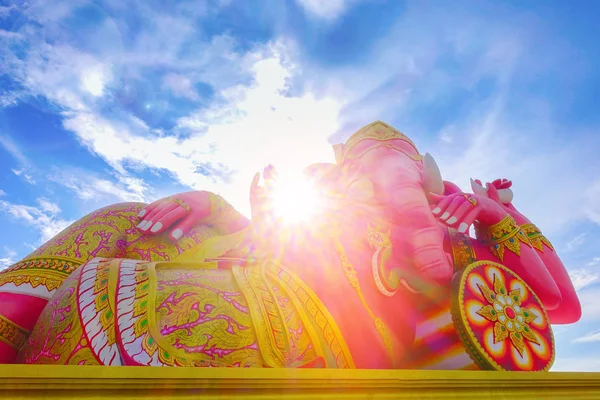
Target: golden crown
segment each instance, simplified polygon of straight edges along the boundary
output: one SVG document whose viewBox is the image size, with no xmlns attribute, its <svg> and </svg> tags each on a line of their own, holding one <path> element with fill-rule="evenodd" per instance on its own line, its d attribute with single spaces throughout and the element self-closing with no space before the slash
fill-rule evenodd
<svg viewBox="0 0 600 400">
<path fill-rule="evenodd" d="M 352 147 L 361 141 L 367 139 L 383 141 L 398 139 L 405 141 L 411 145 L 418 154 L 418 151 L 415 145 L 406 135 L 387 124 L 381 121 L 376 121 L 365 126 L 356 132 L 343 144 L 338 144 L 333 146 L 337 163 L 341 164 Z"/>
</svg>

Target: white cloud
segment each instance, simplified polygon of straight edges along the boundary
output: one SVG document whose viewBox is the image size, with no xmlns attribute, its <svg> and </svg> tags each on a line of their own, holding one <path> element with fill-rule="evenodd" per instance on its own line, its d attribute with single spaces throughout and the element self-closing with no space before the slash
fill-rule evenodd
<svg viewBox="0 0 600 400">
<path fill-rule="evenodd" d="M 316 17 L 328 20 L 336 19 L 346 12 L 350 6 L 357 1 L 353 0 L 296 0 L 297 3 L 308 12 Z"/>
<path fill-rule="evenodd" d="M 191 135 L 184 139 L 161 135 L 131 121 L 112 121 L 91 112 L 67 112 L 64 127 L 75 133 L 83 145 L 103 158 L 122 175 L 127 174 L 127 166 L 141 167 L 168 171 L 181 183 L 193 188 L 219 191 L 227 196 L 237 206 L 247 211 L 248 186 L 255 171 L 259 171 L 270 162 L 275 165 L 283 172 L 296 172 L 312 162 L 334 160 L 325 138 L 337 129 L 336 119 L 342 104 L 334 99 L 317 99 L 311 94 L 287 97 L 285 93 L 292 66 L 288 67 L 277 47 L 273 46 L 267 56 L 253 54 L 248 56 L 258 61 L 250 66 L 254 81 L 251 85 L 237 85 L 221 91 L 215 103 L 179 121 L 179 128 L 191 131 Z"/>
<path fill-rule="evenodd" d="M 18 9 L 15 5 L 11 5 L 9 6 L 0 6 L 0 19 L 3 19 L 9 16 L 12 12 L 17 10 Z"/>
<path fill-rule="evenodd" d="M 574 342 L 583 343 L 596 342 L 600 341 L 600 331 L 595 331 L 597 332 L 591 332 L 581 337 L 574 339 Z"/>
<path fill-rule="evenodd" d="M 0 258 L 0 271 L 5 268 L 9 267 L 17 261 L 16 256 L 17 258 L 17 253 L 13 250 L 6 247 L 4 247 L 4 252 L 3 252 L 1 257 Z"/>
<path fill-rule="evenodd" d="M 26 3 L 27 7 L 23 7 L 23 12 L 29 18 L 42 24 L 46 24 L 59 21 L 71 15 L 74 10 L 83 5 L 89 4 L 88 0 L 71 0 L 68 2 L 38 1 Z"/>
<path fill-rule="evenodd" d="M 25 155 L 21 151 L 11 138 L 9 136 L 0 134 L 0 147 L 4 148 L 15 160 L 24 165 L 28 165 L 29 161 Z"/>
<path fill-rule="evenodd" d="M 35 186 L 36 182 L 30 174 L 25 173 L 25 169 L 21 169 L 19 170 L 15 169 L 11 169 L 12 172 L 17 176 L 18 176 L 22 178 L 28 183 Z"/>
<path fill-rule="evenodd" d="M 81 72 L 80 77 L 80 83 L 82 90 L 87 92 L 96 97 L 102 96 L 106 85 L 110 83 L 111 75 L 110 70 L 105 66 L 101 64 L 96 64 L 98 65 L 91 66 Z"/>
<path fill-rule="evenodd" d="M 93 200 L 99 203 L 128 201 L 141 202 L 146 202 L 148 199 L 146 192 L 148 191 L 148 186 L 143 180 L 129 176 L 116 174 L 117 183 L 112 180 L 97 176 L 94 172 L 73 168 L 60 168 L 50 173 L 47 177 L 48 180 L 59 184 L 74 192 L 77 197 L 86 201 Z"/>
<path fill-rule="evenodd" d="M 36 229 L 40 235 L 40 239 L 39 244 L 42 244 L 70 225 L 74 221 L 67 221 L 58 216 L 60 209 L 57 205 L 45 199 L 41 198 L 37 200 L 40 205 L 39 207 L 16 204 L 5 201 L 0 201 L 0 211 L 8 214 L 14 218 Z"/>
<path fill-rule="evenodd" d="M 9 40 L 16 40 L 24 38 L 22 37 L 24 36 L 17 32 L 14 32 L 8 31 L 1 29 L 0 30 L 0 39 Z"/>
<path fill-rule="evenodd" d="M 37 201 L 43 211 L 49 214 L 53 215 L 57 214 L 61 212 L 61 210 L 58 205 L 44 198 L 38 198 Z"/>
<path fill-rule="evenodd" d="M 588 322 L 595 323 L 600 320 L 600 303 L 598 300 L 600 297 L 600 290 L 597 288 L 589 287 L 585 289 L 578 292 L 578 296 L 581 304 L 582 310 L 582 316 L 581 323 Z"/>
<path fill-rule="evenodd" d="M 174 95 L 191 100 L 197 100 L 199 97 L 196 91 L 193 87 L 190 78 L 179 74 L 169 73 L 163 77 L 163 86 L 171 90 Z"/>
<path fill-rule="evenodd" d="M 72 110 L 85 110 L 91 105 L 94 97 L 101 94 L 104 86 L 104 71 L 108 71 L 109 67 L 95 57 L 64 44 L 53 46 L 46 43 L 34 43 L 31 50 L 22 59 L 14 56 L 7 56 L 6 68 L 11 70 L 11 78 L 16 80 L 32 94 L 45 96 L 50 101 Z"/>
<path fill-rule="evenodd" d="M 600 257 L 594 257 L 588 264 L 587 262 L 587 267 L 593 267 L 599 264 L 600 264 Z"/>
<path fill-rule="evenodd" d="M 6 194 L 6 192 L 1 189 L 0 190 L 0 197 L 3 196 L 7 195 Z"/>
<path fill-rule="evenodd" d="M 439 155 L 443 175 L 467 189 L 470 176 L 489 180 L 502 176 L 514 179 L 516 204 L 547 233 L 552 234 L 576 219 L 595 218 L 596 185 L 588 183 L 589 176 L 576 165 L 566 165 L 562 160 L 571 158 L 581 144 L 561 149 L 562 142 L 541 147 L 537 138 L 529 140 L 523 130 L 549 133 L 554 121 L 543 112 L 544 106 L 526 106 L 535 122 L 523 129 L 514 127 L 506 107 L 509 102 L 508 87 L 521 59 L 531 49 L 527 34 L 533 24 L 523 24 L 517 33 L 502 24 L 491 24 L 487 30 L 485 18 L 467 18 L 466 12 L 455 10 L 456 18 L 448 19 L 445 7 L 432 10 L 413 2 L 386 35 L 364 50 L 363 64 L 324 71 L 309 65 L 295 65 L 285 57 L 290 45 L 256 47 L 248 55 L 236 52 L 236 40 L 228 35 L 216 36 L 205 42 L 195 41 L 193 56 L 181 51 L 197 33 L 194 19 L 182 14 L 162 14 L 140 3 L 139 14 L 155 22 L 152 29 L 141 30 L 130 47 L 125 46 L 119 29 L 114 28 L 120 21 L 112 17 L 102 26 L 103 41 L 114 45 L 108 53 L 101 55 L 84 53 L 65 41 L 58 46 L 33 41 L 31 52 L 22 60 L 12 59 L 10 65 L 16 76 L 33 94 L 45 96 L 65 110 L 64 126 L 75 133 L 82 144 L 101 157 L 118 172 L 119 179 L 133 179 L 131 169 L 166 170 L 182 184 L 195 188 L 214 189 L 230 196 L 236 205 L 246 207 L 247 183 L 254 172 L 270 161 L 283 169 L 299 169 L 308 163 L 333 159 L 324 138 L 344 126 L 335 138 L 342 140 L 353 130 L 375 119 L 397 114 L 455 88 L 470 88 L 482 79 L 493 78 L 498 84 L 497 92 L 489 101 L 481 103 L 460 121 L 442 127 L 437 135 L 442 141 L 421 149 Z M 193 100 L 198 98 L 193 84 L 203 81 L 215 86 L 215 100 L 206 107 L 179 119 L 178 128 L 190 134 L 181 138 L 155 131 L 135 118 L 116 113 L 102 114 L 94 101 L 106 94 L 111 84 L 128 78 L 124 71 L 137 79 L 142 77 L 145 68 L 158 68 L 165 71 L 161 83 L 177 96 Z M 342 14 L 353 2 L 305 0 L 299 4 L 313 14 L 329 20 Z M 437 60 L 448 53 L 471 60 L 469 72 L 459 76 L 451 76 L 438 66 Z M 68 6 L 53 9 L 37 4 L 27 12 L 37 20 L 51 25 L 72 12 Z M 308 78 L 305 94 L 285 95 L 288 83 L 298 76 Z M 80 180 L 69 185 L 82 196 L 95 197 L 94 186 Z M 102 180 L 107 191 L 114 191 L 119 198 L 145 198 L 139 186 L 130 196 Z M 407 132 L 420 145 L 424 141 L 416 130 Z M 573 211 L 572 203 L 583 200 L 587 206 Z M 254 77 L 253 84 L 240 84 L 240 77 Z M 398 37 L 416 36 L 420 41 L 398 41 Z M 208 9 L 198 8 L 196 16 L 207 15 Z M 553 185 L 539 185 L 553 175 Z M 580 187 L 590 187 L 587 194 L 582 194 Z M 541 197 L 545 207 L 538 207 Z"/>
<path fill-rule="evenodd" d="M 579 291 L 592 284 L 596 282 L 600 279 L 600 272 L 595 272 L 584 269 L 577 269 L 575 270 L 570 270 L 569 275 L 576 291 Z"/>
<path fill-rule="evenodd" d="M 579 357 L 567 357 L 557 358 L 551 370 L 553 372 L 600 372 L 600 357 L 596 356 L 581 356 Z"/>
<path fill-rule="evenodd" d="M 565 245 L 566 250 L 570 252 L 578 248 L 584 243 L 586 239 L 587 233 L 584 232 L 576 236 Z"/>
<path fill-rule="evenodd" d="M 600 179 L 596 180 L 597 181 L 588 182 L 588 186 L 584 193 L 586 194 L 585 202 L 583 204 L 585 213 L 588 218 L 600 225 L 600 205 L 598 199 L 600 196 Z"/>
</svg>

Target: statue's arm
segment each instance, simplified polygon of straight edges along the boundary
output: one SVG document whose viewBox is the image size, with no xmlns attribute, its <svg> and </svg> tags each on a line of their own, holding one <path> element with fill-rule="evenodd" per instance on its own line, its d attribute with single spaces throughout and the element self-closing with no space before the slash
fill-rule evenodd
<svg viewBox="0 0 600 400">
<path fill-rule="evenodd" d="M 507 209 L 501 205 L 498 199 L 499 195 L 495 187 L 488 191 L 487 195 L 479 194 L 456 193 L 446 196 L 432 196 L 432 212 L 444 226 L 456 229 L 458 234 L 465 234 L 472 224 L 476 227 L 476 238 L 471 241 L 478 260 L 489 260 L 502 263 L 520 276 L 534 291 L 549 311 L 565 312 L 575 306 L 568 303 L 563 302 L 562 295 L 555 279 L 517 222 Z M 565 323 L 563 319 L 558 321 Z"/>
<path fill-rule="evenodd" d="M 488 260 L 502 263 L 513 270 L 527 282 L 538 295 L 546 307 L 552 323 L 563 324 L 576 322 L 581 317 L 581 306 L 574 287 L 562 262 L 550 243 L 533 224 L 510 203 L 512 192 L 508 192 L 505 181 L 496 181 L 485 189 L 477 182 L 473 182 L 474 195 L 468 195 L 485 205 L 473 221 L 464 221 L 468 223 L 474 222 L 476 227 L 476 238 L 469 238 L 469 243 L 478 260 Z M 461 242 L 461 232 L 450 235 L 453 251 L 461 251 L 457 243 Z M 463 234 L 462 243 L 465 243 Z M 458 193 L 458 197 L 464 196 Z"/>
<path fill-rule="evenodd" d="M 245 228 L 250 221 L 219 195 L 206 191 L 191 191 L 170 196 L 156 201 L 142 209 L 139 214 L 141 221 L 138 227 L 144 233 L 150 235 L 157 235 L 169 230 L 171 237 L 175 240 L 179 239 L 195 226 L 202 224 L 211 226 L 224 235 L 230 234 Z"/>
<path fill-rule="evenodd" d="M 517 273 L 528 285 L 532 287 L 546 308 L 550 319 L 553 324 L 567 324 L 577 322 L 581 316 L 581 306 L 577 295 L 566 270 L 560 259 L 553 250 L 546 249 L 547 254 L 540 255 L 538 250 L 523 243 L 519 243 L 520 249 L 520 255 L 506 250 L 502 260 L 491 250 L 491 246 L 476 238 L 469 238 L 476 260 L 487 260 L 501 263 Z"/>
<path fill-rule="evenodd" d="M 549 240 L 542 234 L 541 230 L 516 208 L 512 203 L 512 191 L 510 195 L 501 197 L 499 202 L 511 217 L 513 217 L 524 233 L 526 234 L 537 254 L 542 261 L 555 282 L 560 292 L 562 300 L 560 307 L 548 311 L 552 323 L 563 324 L 576 322 L 581 316 L 581 305 L 575 289 L 566 269 L 556 250 Z M 509 191 L 512 183 L 504 179 L 499 179 L 487 185 L 489 189 L 484 189 L 478 180 L 473 182 L 473 189 L 480 191 L 484 190 L 488 191 L 492 187 L 500 191 L 505 190 Z"/>
</svg>

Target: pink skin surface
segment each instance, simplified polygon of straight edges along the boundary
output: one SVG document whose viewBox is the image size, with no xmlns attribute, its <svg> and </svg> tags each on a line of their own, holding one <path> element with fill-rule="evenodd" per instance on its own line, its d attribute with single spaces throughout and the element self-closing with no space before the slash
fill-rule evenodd
<svg viewBox="0 0 600 400">
<path fill-rule="evenodd" d="M 471 204 L 456 184 L 445 181 L 445 195 L 425 194 L 421 185 L 422 177 L 422 164 L 399 152 L 366 140 L 362 145 L 374 147 L 357 160 L 344 164 L 338 183 L 338 189 L 350 186 L 358 177 L 366 177 L 373 182 L 376 196 L 386 208 L 392 220 L 401 222 L 404 238 L 410 238 L 407 246 L 399 246 L 404 254 L 399 255 L 399 259 L 411 260 L 415 271 L 421 278 L 440 284 L 447 283 L 453 274 L 452 262 L 448 253 L 444 251 L 444 226 L 452 227 L 465 234 L 474 223 L 483 228 L 497 223 L 507 215 L 512 215 L 519 224 L 529 223 L 528 219 L 518 212 L 511 203 L 502 204 L 496 190 L 509 188 L 512 182 L 505 180 L 497 180 L 487 186 L 488 196 L 470 194 L 476 205 Z M 553 323 L 574 323 L 581 317 L 581 307 L 575 291 L 565 268 L 555 251 L 546 248 L 544 252 L 522 245 L 520 256 L 507 251 L 502 263 L 520 275 L 538 295 L 545 306 Z M 169 230 L 172 238 L 177 239 L 210 214 L 210 193 L 198 191 L 183 193 L 152 203 L 141 212 L 143 219 L 137 227 L 147 234 L 152 235 Z M 268 225 L 275 222 L 269 210 L 267 197 L 276 175 L 275 169 L 269 165 L 263 172 L 266 187 L 259 187 L 260 174 L 256 175 L 251 185 L 250 199 L 255 226 L 265 233 L 269 232 Z M 499 261 L 480 240 L 472 239 L 479 260 Z M 176 198 L 189 206 L 190 212 L 172 200 Z"/>
<path fill-rule="evenodd" d="M 232 210 L 231 206 L 223 201 L 219 196 L 207 191 L 192 191 L 178 194 L 161 199 L 143 208 L 138 215 L 141 222 L 136 226 L 141 232 L 147 235 L 159 235 L 165 232 L 169 232 L 169 237 L 176 241 L 183 237 L 196 226 L 205 223 L 211 217 L 217 225 L 217 230 L 222 234 L 226 235 L 237 231 L 248 225 L 248 219 L 241 214 L 235 212 L 226 218 L 210 215 L 214 212 L 221 213 L 226 208 Z M 212 202 L 217 202 L 217 208 L 213 207 Z M 223 210 L 218 209 L 223 206 Z"/>
<path fill-rule="evenodd" d="M 376 140 L 364 140 L 357 144 L 354 151 L 363 153 L 359 159 L 345 163 L 342 181 L 349 186 L 353 179 L 368 178 L 373 184 L 375 197 L 385 208 L 391 222 L 404 227 L 403 237 L 407 239 L 406 254 L 398 255 L 402 259 L 411 260 L 414 270 L 425 280 L 442 284 L 449 283 L 453 273 L 451 257 L 445 252 L 443 243 L 444 231 L 432 213 L 422 183 L 423 165 L 421 161 L 416 161 L 404 152 L 384 146 Z M 391 140 L 386 143 L 400 147 L 405 146 L 405 142 L 398 140 Z"/>
<path fill-rule="evenodd" d="M 547 270 L 543 275 L 545 279 L 549 273 L 559 290 L 562 300 L 557 308 L 547 310 L 550 319 L 553 324 L 567 324 L 577 322 L 581 317 L 581 305 L 572 282 L 564 265 L 560 259 L 556 251 L 550 248 L 544 244 L 543 251 L 535 250 L 538 256 L 544 264 Z M 507 203 L 503 203 L 496 199 L 499 205 L 521 225 L 532 222 L 518 211 L 511 202 Z M 497 190 L 511 188 L 512 182 L 506 179 L 498 179 L 486 185 L 488 192 L 493 194 Z M 476 180 L 475 182 L 481 185 L 480 181 Z"/>
<path fill-rule="evenodd" d="M 137 227 L 143 232 L 148 235 L 159 234 L 169 229 L 171 238 L 177 240 L 184 236 L 191 228 L 210 214 L 210 193 L 201 191 L 193 191 L 178 194 L 173 196 L 156 201 L 142 209 L 138 215 L 142 219 L 140 223 Z M 186 204 L 189 208 L 189 211 L 183 206 L 176 201 Z"/>
</svg>

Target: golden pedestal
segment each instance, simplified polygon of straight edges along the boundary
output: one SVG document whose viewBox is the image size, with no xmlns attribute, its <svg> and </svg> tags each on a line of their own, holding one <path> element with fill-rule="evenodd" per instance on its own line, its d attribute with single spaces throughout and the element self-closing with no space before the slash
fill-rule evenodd
<svg viewBox="0 0 600 400">
<path fill-rule="evenodd" d="M 122 367 L 16 365 L 0 365 L 0 398 L 5 400 L 30 398 L 51 399 L 137 399 L 217 399 L 244 398 L 267 399 L 337 399 L 346 398 L 357 399 L 402 398 L 420 399 L 600 399 L 600 374 L 586 373 L 451 371 L 300 369 L 254 369 Z"/>
</svg>

